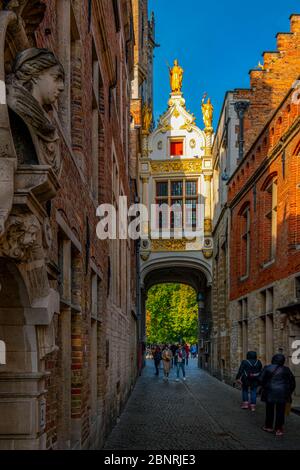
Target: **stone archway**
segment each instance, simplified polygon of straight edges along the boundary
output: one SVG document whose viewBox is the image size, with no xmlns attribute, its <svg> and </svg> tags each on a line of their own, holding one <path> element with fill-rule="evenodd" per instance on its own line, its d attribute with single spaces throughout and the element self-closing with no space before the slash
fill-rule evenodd
<svg viewBox="0 0 300 470">
<path fill-rule="evenodd" d="M 168 257 L 146 263 L 141 272 L 141 335 L 145 342 L 146 336 L 146 309 L 147 293 L 151 287 L 157 284 L 168 283 L 173 283 L 186 284 L 192 287 L 197 294 L 198 301 L 199 323 L 198 345 L 199 347 L 198 366 L 209 369 L 210 365 L 210 350 L 209 346 L 211 315 L 211 274 L 209 264 L 200 263 L 199 261 L 177 256 L 176 259 Z"/>
<path fill-rule="evenodd" d="M 45 374 L 40 371 L 39 352 L 37 328 L 34 323 L 34 311 L 31 307 L 27 289 L 17 266 L 12 262 L 0 257 L 0 338 L 5 342 L 6 350 L 6 365 L 0 365 L 0 449 L 38 449 L 45 448 L 45 437 L 44 433 L 45 425 Z"/>
</svg>

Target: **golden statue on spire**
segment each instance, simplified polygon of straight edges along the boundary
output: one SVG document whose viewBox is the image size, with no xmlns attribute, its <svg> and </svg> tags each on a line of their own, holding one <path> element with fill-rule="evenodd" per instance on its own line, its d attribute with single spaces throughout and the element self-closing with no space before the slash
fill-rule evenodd
<svg viewBox="0 0 300 470">
<path fill-rule="evenodd" d="M 202 100 L 202 107 L 203 119 L 205 126 L 206 129 L 208 129 L 212 128 L 213 115 L 213 111 L 214 109 L 210 99 L 209 97 L 206 104 L 205 101 L 207 94 L 205 93 Z"/>
<path fill-rule="evenodd" d="M 181 93 L 183 77 L 184 70 L 179 66 L 177 58 L 174 62 L 174 64 L 173 69 L 169 67 L 170 77 L 170 82 L 172 93 Z"/>
</svg>

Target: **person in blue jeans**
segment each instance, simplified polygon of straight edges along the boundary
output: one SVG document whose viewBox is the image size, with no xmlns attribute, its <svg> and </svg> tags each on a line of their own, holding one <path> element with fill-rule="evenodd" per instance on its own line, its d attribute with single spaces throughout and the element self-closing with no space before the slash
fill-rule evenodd
<svg viewBox="0 0 300 470">
<path fill-rule="evenodd" d="M 257 395 L 257 388 L 259 384 L 259 379 L 262 369 L 262 365 L 261 361 L 257 359 L 257 353 L 253 351 L 248 351 L 246 360 L 242 361 L 238 372 L 236 376 L 236 381 L 241 384 L 242 388 L 242 402 L 241 409 L 251 409 L 251 411 L 255 411 L 256 407 Z M 249 391 L 250 393 L 250 402 L 249 399 Z"/>
<path fill-rule="evenodd" d="M 184 347 L 180 344 L 179 343 L 178 348 L 175 353 L 175 362 L 177 369 L 177 377 L 176 381 L 179 381 L 180 369 L 181 369 L 183 377 L 183 380 L 186 380 L 185 371 L 186 355 L 186 351 Z"/>
</svg>

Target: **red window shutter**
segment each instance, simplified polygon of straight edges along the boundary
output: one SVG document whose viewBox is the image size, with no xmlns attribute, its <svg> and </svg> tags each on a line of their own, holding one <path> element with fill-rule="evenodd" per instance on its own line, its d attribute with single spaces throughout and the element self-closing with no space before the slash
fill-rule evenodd
<svg viewBox="0 0 300 470">
<path fill-rule="evenodd" d="M 170 144 L 170 154 L 173 156 L 182 156 L 183 154 L 183 141 L 172 141 Z"/>
</svg>

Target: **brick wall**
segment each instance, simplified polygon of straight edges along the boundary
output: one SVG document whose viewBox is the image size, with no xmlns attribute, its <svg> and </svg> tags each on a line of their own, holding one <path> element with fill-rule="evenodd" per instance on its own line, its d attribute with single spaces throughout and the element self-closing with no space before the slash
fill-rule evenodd
<svg viewBox="0 0 300 470">
<path fill-rule="evenodd" d="M 237 298 L 254 289 L 289 275 L 297 270 L 300 260 L 300 253 L 297 249 L 296 239 L 300 214 L 300 207 L 297 203 L 299 198 L 297 180 L 299 173 L 299 158 L 298 154 L 300 113 L 299 105 L 293 102 L 295 97 L 294 90 L 291 90 L 286 99 L 277 111 L 246 156 L 229 182 L 229 203 L 232 209 L 231 217 L 231 288 L 230 295 L 231 299 Z M 241 280 L 240 264 L 245 255 L 241 248 L 241 238 L 240 228 L 242 224 L 241 213 L 246 203 L 250 208 L 251 230 L 251 256 L 249 279 Z M 270 212 L 271 204 L 270 194 L 266 191 L 268 184 L 273 180 L 277 181 L 278 200 L 277 209 L 277 233 L 276 254 L 274 262 L 267 264 L 270 259 L 271 230 L 270 221 L 266 215 Z"/>
<path fill-rule="evenodd" d="M 129 27 L 131 12 L 130 2 L 124 2 L 124 8 L 119 10 L 121 30 L 117 32 L 111 0 L 92 1 L 92 17 L 89 23 L 88 0 L 68 2 L 72 5 L 71 21 L 72 25 L 70 51 L 71 132 L 69 137 L 58 120 L 63 164 L 60 180 L 61 188 L 51 206 L 50 214 L 54 238 L 51 254 L 51 262 L 53 266 L 59 267 L 57 235 L 59 230 L 56 220 L 59 213 L 81 247 L 72 266 L 73 270 L 72 304 L 76 304 L 78 311 L 73 311 L 72 305 L 68 314 L 70 323 L 70 368 L 69 372 L 70 388 L 70 413 L 62 413 L 60 404 L 63 397 L 61 379 L 66 380 L 66 364 L 61 353 L 63 340 L 58 317 L 56 321 L 56 341 L 59 351 L 48 356 L 44 366 L 49 373 L 47 381 L 47 448 L 58 448 L 70 441 L 70 447 L 82 448 L 100 446 L 125 402 L 136 376 L 136 364 L 131 359 L 135 353 L 131 338 L 136 333 L 130 309 L 123 310 L 115 307 L 115 299 L 108 292 L 109 276 L 108 257 L 111 250 L 109 241 L 99 241 L 96 236 L 96 208 L 100 203 L 112 201 L 112 150 L 114 146 L 122 187 L 130 199 L 129 163 L 134 167 L 137 161 L 135 156 L 129 155 L 130 129 L 130 88 L 133 66 L 131 58 L 133 43 L 125 43 L 130 40 Z M 94 41 L 101 75 L 101 83 L 99 109 L 99 201 L 94 200 L 91 191 L 91 179 L 93 170 L 92 139 L 92 45 Z M 48 0 L 44 19 L 36 34 L 37 47 L 50 47 L 57 55 L 60 55 L 57 4 L 56 0 Z M 90 359 L 91 307 L 90 283 L 91 275 L 91 260 L 102 276 L 102 300 L 97 329 L 97 356 Z M 90 360 L 97 360 L 97 431 L 91 436 L 90 385 Z M 127 286 L 128 305 L 134 305 L 135 293 L 135 259 L 134 244 L 130 244 L 130 256 L 128 261 L 132 267 L 132 282 Z M 106 347 L 109 343 L 109 364 L 106 363 Z M 58 289 L 58 280 L 52 279 L 52 286 Z M 114 267 L 122 272 L 123 266 Z M 57 433 L 65 436 L 58 440 Z M 137 145 L 130 147 L 134 153 Z"/>
<path fill-rule="evenodd" d="M 234 95 L 235 99 L 250 100 L 250 105 L 245 117 L 245 150 L 248 150 L 260 131 L 284 98 L 287 92 L 295 81 L 299 76 L 300 36 L 299 31 L 300 19 L 300 15 L 292 15 L 290 19 L 290 33 L 277 33 L 277 51 L 267 51 L 263 53 L 263 68 L 260 69 L 250 70 L 250 89 L 236 89 Z"/>
</svg>

